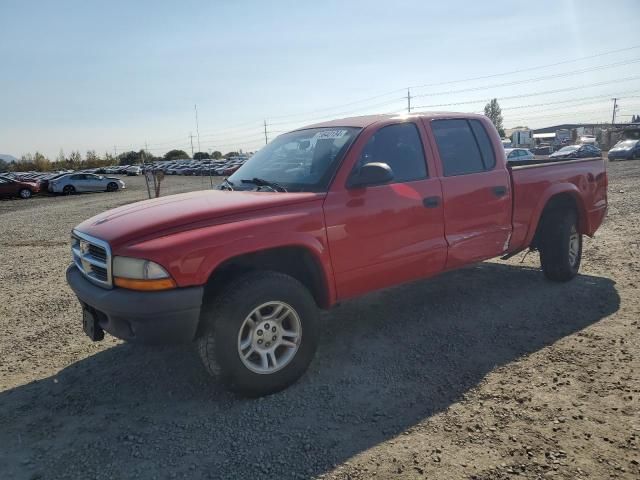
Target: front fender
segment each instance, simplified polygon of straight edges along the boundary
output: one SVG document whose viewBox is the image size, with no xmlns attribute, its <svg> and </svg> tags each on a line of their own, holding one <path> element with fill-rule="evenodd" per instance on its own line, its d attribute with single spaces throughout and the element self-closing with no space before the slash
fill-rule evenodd
<svg viewBox="0 0 640 480">
<path fill-rule="evenodd" d="M 330 304 L 335 301 L 335 289 L 334 278 L 327 244 L 326 231 L 320 202 L 309 202 L 304 204 L 288 206 L 284 209 L 265 210 L 238 216 L 228 222 L 170 234 L 166 236 L 120 247 L 114 254 L 149 259 L 165 267 L 180 287 L 198 286 L 206 284 L 214 270 L 228 260 L 243 255 L 280 247 L 302 247 L 311 254 L 321 268 Z"/>
</svg>

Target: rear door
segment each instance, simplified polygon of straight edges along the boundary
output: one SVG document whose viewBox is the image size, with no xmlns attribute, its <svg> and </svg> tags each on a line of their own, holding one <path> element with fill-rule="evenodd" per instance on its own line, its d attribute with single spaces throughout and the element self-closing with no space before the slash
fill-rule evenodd
<svg viewBox="0 0 640 480">
<path fill-rule="evenodd" d="M 342 299 L 434 274 L 443 269 L 446 255 L 440 182 L 427 165 L 423 143 L 426 136 L 422 125 L 410 121 L 382 126 L 363 133 L 354 145 L 338 173 L 324 204 L 326 227 L 338 298 Z M 388 184 L 374 186 L 347 188 L 348 179 L 360 166 L 372 162 L 382 162 L 390 166 L 395 178 Z"/>
<path fill-rule="evenodd" d="M 442 170 L 441 182 L 444 202 L 445 236 L 448 246 L 447 269 L 498 256 L 507 250 L 511 232 L 511 220 L 512 208 L 510 175 L 504 164 L 504 160 L 496 158 L 498 152 L 502 153 L 491 139 L 483 123 L 478 119 L 467 119 L 453 118 L 427 121 L 434 137 Z"/>
</svg>

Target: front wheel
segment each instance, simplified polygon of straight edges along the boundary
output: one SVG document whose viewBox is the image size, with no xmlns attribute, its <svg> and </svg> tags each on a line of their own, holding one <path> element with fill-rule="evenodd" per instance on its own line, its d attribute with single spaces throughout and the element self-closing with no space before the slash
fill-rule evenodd
<svg viewBox="0 0 640 480">
<path fill-rule="evenodd" d="M 65 185 L 63 189 L 63 193 L 66 195 L 70 195 L 75 193 L 75 187 L 71 185 Z"/>
<path fill-rule="evenodd" d="M 118 184 L 115 182 L 109 182 L 107 186 L 107 192 L 114 192 L 118 190 Z"/>
<path fill-rule="evenodd" d="M 578 232 L 577 216 L 574 210 L 564 211 L 551 211 L 544 219 L 541 245 L 539 249 L 542 269 L 548 279 L 562 282 L 570 280 L 577 274 L 580 266 L 582 253 L 582 235 Z"/>
<path fill-rule="evenodd" d="M 19 196 L 23 199 L 28 199 L 32 197 L 32 193 L 30 189 L 26 188 L 24 188 L 19 191 Z"/>
<path fill-rule="evenodd" d="M 313 298 L 308 290 L 294 278 L 278 272 L 265 271 L 246 274 L 233 282 L 212 300 L 212 305 L 206 309 L 203 318 L 207 325 L 197 342 L 200 356 L 209 373 L 220 378 L 230 390 L 252 397 L 265 395 L 279 391 L 294 383 L 304 374 L 314 355 L 317 346 L 318 312 Z"/>
</svg>

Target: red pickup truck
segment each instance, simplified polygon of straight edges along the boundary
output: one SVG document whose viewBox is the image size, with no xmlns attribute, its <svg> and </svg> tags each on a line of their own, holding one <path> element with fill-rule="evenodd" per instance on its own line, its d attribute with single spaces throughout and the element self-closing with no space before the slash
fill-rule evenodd
<svg viewBox="0 0 640 480">
<path fill-rule="evenodd" d="M 376 290 L 408 282 L 495 257 L 508 257 L 529 248 L 540 252 L 542 271 L 550 280 L 568 281 L 578 273 L 582 250 L 582 235 L 593 235 L 605 216 L 607 205 L 607 176 L 603 159 L 597 158 L 508 166 L 499 135 L 487 117 L 468 114 L 438 113 L 401 116 L 383 115 L 349 118 L 314 125 L 281 135 L 268 144 L 214 190 L 194 192 L 135 203 L 102 213 L 78 225 L 72 232 L 73 264 L 67 269 L 67 280 L 83 306 L 83 329 L 94 341 L 102 338 L 105 331 L 127 341 L 151 343 L 196 342 L 205 367 L 230 388 L 247 395 L 262 395 L 286 388 L 303 374 L 313 357 L 318 339 L 318 309 L 327 309 L 341 301 Z"/>
</svg>

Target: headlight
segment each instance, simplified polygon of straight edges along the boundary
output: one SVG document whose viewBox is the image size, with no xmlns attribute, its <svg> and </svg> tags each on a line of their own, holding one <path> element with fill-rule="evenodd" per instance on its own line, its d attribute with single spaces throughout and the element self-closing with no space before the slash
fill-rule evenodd
<svg viewBox="0 0 640 480">
<path fill-rule="evenodd" d="M 112 271 L 113 278 L 115 286 L 136 290 L 143 290 L 147 291 L 160 290 L 164 290 L 177 287 L 175 282 L 164 268 L 156 263 L 148 260 L 128 257 L 117 256 L 113 258 Z"/>
</svg>

